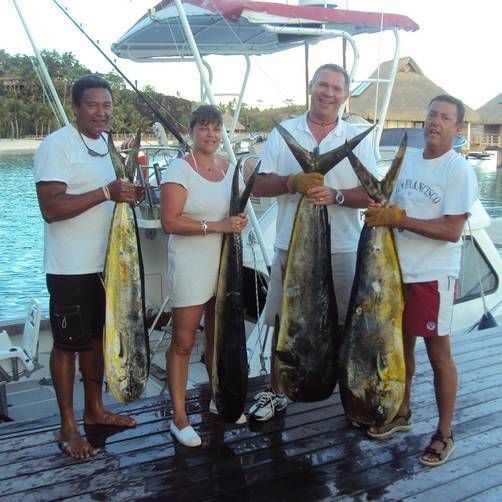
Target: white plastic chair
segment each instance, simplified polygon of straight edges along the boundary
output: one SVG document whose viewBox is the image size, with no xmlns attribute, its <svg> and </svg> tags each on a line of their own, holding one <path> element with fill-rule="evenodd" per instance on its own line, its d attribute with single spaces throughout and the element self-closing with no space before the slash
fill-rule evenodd
<svg viewBox="0 0 502 502">
<path fill-rule="evenodd" d="M 8 333 L 4 330 L 0 331 L 0 378 L 9 381 L 14 380 L 18 380 L 20 376 L 28 375 L 35 370 L 37 360 L 40 322 L 41 316 L 41 306 L 38 300 L 32 298 L 29 303 L 21 343 L 21 347 L 13 345 Z M 24 367 L 20 372 L 18 364 L 20 360 Z M 10 362 L 10 367 L 5 364 L 1 364 L 5 361 Z"/>
</svg>

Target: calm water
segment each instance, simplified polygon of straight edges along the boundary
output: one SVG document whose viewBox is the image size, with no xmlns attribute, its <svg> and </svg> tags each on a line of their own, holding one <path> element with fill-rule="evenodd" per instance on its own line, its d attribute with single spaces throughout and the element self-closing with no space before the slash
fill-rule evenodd
<svg viewBox="0 0 502 502">
<path fill-rule="evenodd" d="M 43 271 L 43 223 L 39 212 L 33 180 L 32 153 L 5 153 L 0 155 L 0 181 L 1 185 L 0 214 L 0 323 L 24 317 L 28 300 L 33 296 L 41 301 L 44 314 L 48 314 L 48 298 Z M 483 161 L 472 161 L 480 183 L 481 197 L 490 216 L 495 217 L 502 217 L 502 172 L 495 169 L 494 159 Z"/>
</svg>

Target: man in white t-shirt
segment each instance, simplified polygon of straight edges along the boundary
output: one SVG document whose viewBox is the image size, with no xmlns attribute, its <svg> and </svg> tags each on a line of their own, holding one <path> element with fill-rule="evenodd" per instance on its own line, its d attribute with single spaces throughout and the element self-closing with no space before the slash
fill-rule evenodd
<svg viewBox="0 0 502 502">
<path fill-rule="evenodd" d="M 407 375 L 405 397 L 396 417 L 391 423 L 381 427 L 370 427 L 367 432 L 370 437 L 382 439 L 400 431 L 406 431 L 412 428 L 410 401 L 411 384 L 415 369 L 414 349 L 417 336 L 423 337 L 434 375 L 434 385 L 439 415 L 438 427 L 419 461 L 425 465 L 436 466 L 445 462 L 454 448 L 451 426 L 456 396 L 457 374 L 450 347 L 450 336 L 456 280 L 460 271 L 462 242 L 461 237 L 465 222 L 478 195 L 477 181 L 474 171 L 467 161 L 452 149 L 455 137 L 461 130 L 464 118 L 464 107 L 461 101 L 448 95 L 439 95 L 429 103 L 424 129 L 425 149 L 406 155 L 392 197 L 392 205 L 383 208 L 372 204 L 366 213 L 365 223 L 369 226 L 389 226 L 395 228 L 395 240 L 402 273 L 406 301 L 403 316 L 403 335 Z"/>
<path fill-rule="evenodd" d="M 275 245 L 276 253 L 273 262 L 265 309 L 265 320 L 268 325 L 273 326 L 276 314 L 280 314 L 282 295 L 282 271 L 284 267 L 297 205 L 303 193 L 312 204 L 327 206 L 331 229 L 331 250 L 332 272 L 337 304 L 339 324 L 343 325 L 347 310 L 354 276 L 358 241 L 362 225 L 358 208 L 367 208 L 368 198 L 348 160 L 344 159 L 323 177 L 320 173 L 305 173 L 276 129 L 269 136 L 260 157 L 261 165 L 253 193 L 257 196 L 276 196 L 278 203 L 277 226 Z M 309 85 L 311 104 L 307 113 L 282 123 L 304 149 L 318 153 L 325 153 L 343 145 L 348 140 L 361 133 L 359 129 L 338 118 L 339 110 L 349 96 L 350 79 L 346 71 L 336 64 L 325 64 L 317 69 Z M 256 402 L 249 410 L 250 417 L 259 421 L 269 420 L 275 412 L 286 408 L 287 399 L 281 392 L 275 371 L 273 353 L 271 359 L 271 389 L 259 393 L 256 397 Z M 366 137 L 353 149 L 356 154 L 375 175 L 377 168 L 370 137 Z"/>
<path fill-rule="evenodd" d="M 112 93 L 110 85 L 104 78 L 87 74 L 75 82 L 72 91 L 72 105 L 76 120 L 75 126 L 68 125 L 49 135 L 38 149 L 34 157 L 35 179 L 40 209 L 44 220 L 44 266 L 50 298 L 50 319 L 54 342 L 50 358 L 50 367 L 61 418 L 61 425 L 58 442 L 62 450 L 73 458 L 84 458 L 96 455 L 97 451 L 81 435 L 73 412 L 73 389 L 75 374 L 75 353 L 79 352 L 79 367 L 83 377 L 85 400 L 83 420 L 85 425 L 102 424 L 116 426 L 134 426 L 135 422 L 130 417 L 110 413 L 103 407 L 101 389 L 103 382 L 103 343 L 102 338 L 105 313 L 105 297 L 102 279 L 109 230 L 114 202 L 134 202 L 134 185 L 116 179 L 108 149 L 106 129 L 112 115 Z"/>
</svg>

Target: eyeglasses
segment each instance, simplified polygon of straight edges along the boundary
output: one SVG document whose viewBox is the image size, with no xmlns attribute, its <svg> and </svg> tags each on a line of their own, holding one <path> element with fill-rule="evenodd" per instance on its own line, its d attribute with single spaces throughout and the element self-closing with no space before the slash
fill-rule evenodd
<svg viewBox="0 0 502 502">
<path fill-rule="evenodd" d="M 109 153 L 108 149 L 108 145 L 105 139 L 101 133 L 100 136 L 103 141 L 104 141 L 107 148 L 107 151 L 104 153 L 100 153 L 90 148 L 86 143 L 80 131 L 78 131 L 81 139 L 83 143 L 87 150 L 87 152 L 90 156 L 95 157 L 100 157 L 102 158 L 108 155 Z"/>
</svg>

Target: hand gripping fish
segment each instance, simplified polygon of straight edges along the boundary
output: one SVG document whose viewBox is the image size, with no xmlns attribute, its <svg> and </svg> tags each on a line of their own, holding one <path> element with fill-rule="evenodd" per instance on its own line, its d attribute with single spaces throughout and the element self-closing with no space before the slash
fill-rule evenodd
<svg viewBox="0 0 502 502">
<path fill-rule="evenodd" d="M 331 395 L 336 384 L 338 371 L 336 350 L 338 331 L 338 316 L 332 278 L 331 263 L 330 230 L 326 206 L 316 206 L 308 202 L 302 196 L 297 208 L 288 251 L 283 280 L 283 295 L 280 322 L 277 318 L 274 336 L 277 340 L 275 359 L 280 384 L 285 393 L 291 400 L 308 402 L 326 399 Z M 347 155 L 345 145 L 320 155 L 306 151 L 284 127 L 277 125 L 278 130 L 302 168 L 306 172 L 318 172 L 324 175 Z M 372 130 L 370 129 L 349 140 L 349 144 L 354 147 Z"/>
<path fill-rule="evenodd" d="M 242 238 L 240 233 L 224 234 L 222 247 L 216 297 L 214 343 L 212 373 L 212 385 L 215 402 L 219 413 L 225 421 L 236 422 L 244 411 L 246 401 L 248 374 L 248 366 L 244 318 L 243 291 Z M 241 160 L 235 168 L 232 183 L 232 189 L 229 214 L 233 216 L 243 212 L 255 182 L 260 164 L 256 167 L 248 180 L 245 190 L 239 196 L 239 181 Z"/>
<path fill-rule="evenodd" d="M 110 228 L 105 267 L 106 314 L 104 338 L 104 356 L 106 379 L 112 393 L 116 400 L 122 403 L 128 403 L 140 397 L 146 385 L 149 368 L 149 359 L 148 338 L 144 312 L 144 275 L 135 212 L 132 204 L 120 202 L 115 205 Z M 117 177 L 122 180 L 132 180 L 134 171 L 136 167 L 140 141 L 140 131 L 138 131 L 131 151 L 124 166 L 115 148 L 111 133 L 108 139 L 108 148 Z"/>
<path fill-rule="evenodd" d="M 395 416 L 404 397 L 405 381 L 405 366 L 402 336 L 402 314 L 404 306 L 401 275 L 392 230 L 386 226 L 371 228 L 364 225 L 359 241 L 356 270 L 340 352 L 340 372 L 339 383 L 342 401 L 346 413 L 350 419 L 369 425 L 382 425 L 390 422 Z M 389 202 L 400 168 L 407 144 L 406 134 L 401 143 L 398 153 L 384 179 L 380 182 L 365 168 L 348 147 L 348 156 L 353 168 L 369 196 L 383 205 Z"/>
</svg>

